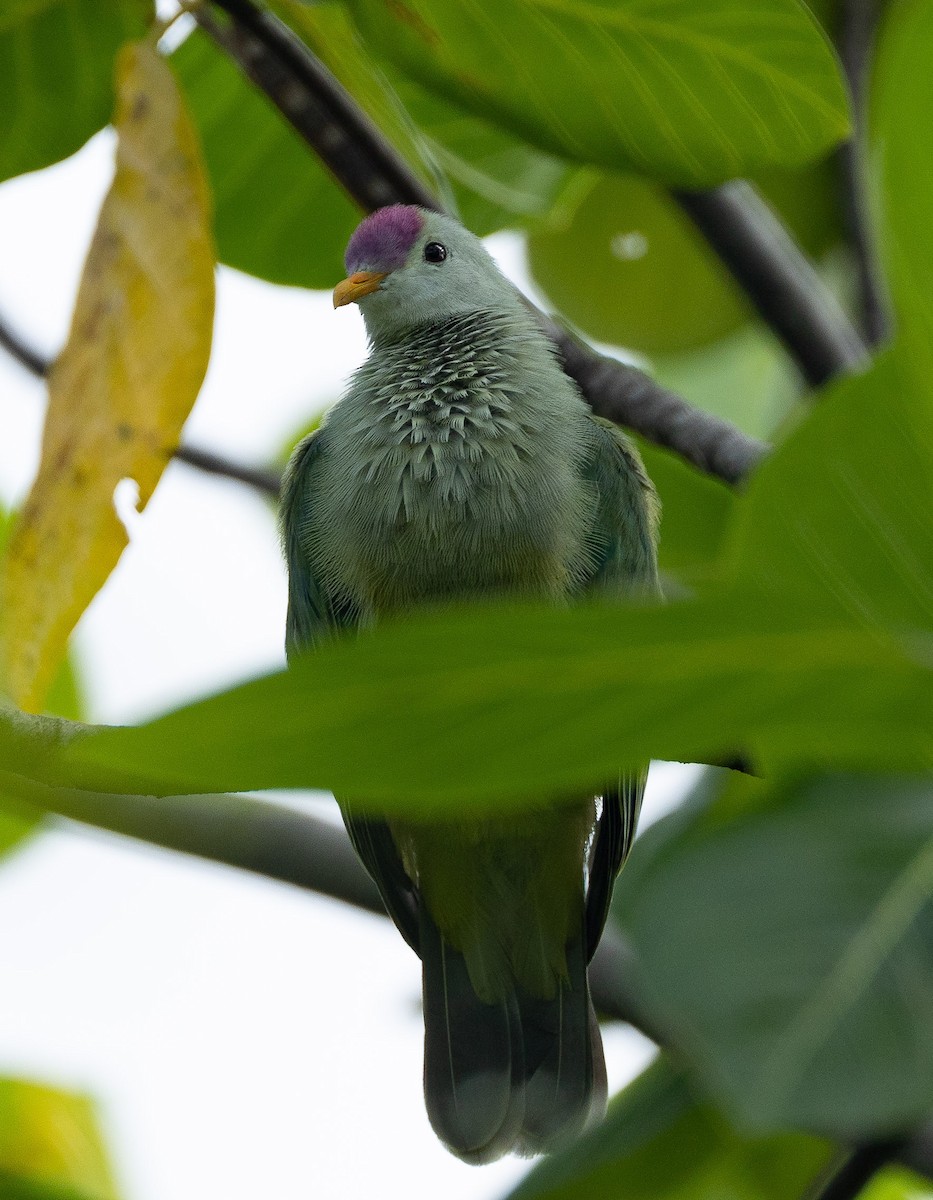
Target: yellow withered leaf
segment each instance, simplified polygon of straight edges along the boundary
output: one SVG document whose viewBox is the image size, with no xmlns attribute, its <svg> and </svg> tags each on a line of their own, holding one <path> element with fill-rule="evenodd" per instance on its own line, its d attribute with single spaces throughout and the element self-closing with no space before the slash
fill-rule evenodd
<svg viewBox="0 0 933 1200">
<path fill-rule="evenodd" d="M 214 302 L 214 268 L 210 195 L 197 138 L 171 71 L 150 41 L 125 45 L 116 62 L 118 144 L 115 178 L 103 205 L 80 285 L 68 341 L 49 377 L 49 403 L 38 475 L 11 538 L 5 571 L 3 617 L 7 693 L 25 709 L 36 710 L 42 700 L 74 625 L 116 564 L 128 540 L 112 504 L 115 485 L 126 476 L 138 483 L 141 507 L 148 501 L 174 449 L 205 374 L 210 351 Z"/>
</svg>

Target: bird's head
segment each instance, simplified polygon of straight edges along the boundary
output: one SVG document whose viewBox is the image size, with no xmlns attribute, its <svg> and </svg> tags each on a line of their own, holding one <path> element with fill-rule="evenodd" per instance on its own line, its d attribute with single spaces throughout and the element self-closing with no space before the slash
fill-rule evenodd
<svg viewBox="0 0 933 1200">
<path fill-rule="evenodd" d="M 377 210 L 361 223 L 350 239 L 345 259 L 348 276 L 334 289 L 334 307 L 357 302 L 363 314 L 369 335 L 375 341 L 403 334 L 408 329 L 437 322 L 469 312 L 520 306 L 513 288 L 503 277 L 479 239 L 450 217 L 412 206 L 396 205 Z"/>
</svg>

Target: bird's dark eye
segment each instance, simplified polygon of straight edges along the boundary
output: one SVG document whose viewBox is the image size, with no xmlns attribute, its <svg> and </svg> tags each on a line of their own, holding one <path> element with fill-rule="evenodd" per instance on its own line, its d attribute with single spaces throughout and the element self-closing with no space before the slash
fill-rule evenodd
<svg viewBox="0 0 933 1200">
<path fill-rule="evenodd" d="M 424 260 L 430 263 L 439 263 L 444 261 L 447 256 L 447 250 L 445 246 L 437 242 L 427 243 L 424 249 Z"/>
</svg>

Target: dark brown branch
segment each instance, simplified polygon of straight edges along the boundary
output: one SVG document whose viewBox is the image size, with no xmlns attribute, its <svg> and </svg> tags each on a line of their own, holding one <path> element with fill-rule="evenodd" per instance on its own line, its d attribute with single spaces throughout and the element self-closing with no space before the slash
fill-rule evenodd
<svg viewBox="0 0 933 1200">
<path fill-rule="evenodd" d="M 636 431 L 656 443 L 672 450 L 701 470 L 734 485 L 743 480 L 769 452 L 769 445 L 748 436 L 728 422 L 691 406 L 637 369 L 600 354 L 580 342 L 567 332 L 555 326 L 554 332 L 567 372 L 576 380 L 597 414 Z"/>
<path fill-rule="evenodd" d="M 260 492 L 274 498 L 278 497 L 281 480 L 280 474 L 272 469 L 256 468 L 234 462 L 211 451 L 188 445 L 179 447 L 174 453 L 174 458 L 203 472 L 225 477 L 248 485 Z M 35 377 L 42 379 L 46 378 L 53 362 L 31 347 L 0 318 L 0 346 Z"/>
<path fill-rule="evenodd" d="M 232 22 L 223 28 L 203 12 L 197 17 L 204 28 L 238 64 L 246 76 L 274 102 L 280 111 L 365 212 L 387 203 L 411 203 L 438 210 L 440 204 L 315 56 L 274 16 L 255 7 L 249 0 L 214 0 L 215 6 L 228 14 Z M 721 420 L 696 409 L 637 369 L 600 355 L 551 322 L 548 327 L 563 355 L 566 370 L 578 383 L 594 411 L 681 455 L 686 461 L 731 483 L 737 482 L 766 454 L 768 447 Z"/>
<path fill-rule="evenodd" d="M 867 348 L 834 297 L 775 214 L 746 181 L 735 181 L 707 192 L 675 191 L 673 196 L 707 238 L 767 324 L 776 333 L 810 385 L 820 387 L 836 375 L 860 369 L 868 358 Z"/>
<path fill-rule="evenodd" d="M 855 119 L 855 134 L 840 150 L 840 168 L 843 216 L 856 263 L 860 320 L 863 333 L 869 345 L 876 346 L 890 335 L 890 319 L 879 266 L 871 232 L 864 174 L 866 84 L 878 18 L 878 0 L 846 0 L 842 7 L 838 47 L 852 96 Z"/>
<path fill-rule="evenodd" d="M 299 39 L 277 18 L 246 0 L 214 0 L 233 20 L 222 27 L 203 10 L 195 14 L 199 24 L 229 55 L 257 87 L 265 93 L 358 204 L 367 211 L 400 201 L 436 210 L 440 208 L 437 198 L 387 141 L 355 101 Z"/>
<path fill-rule="evenodd" d="M 832 1165 L 825 1177 L 821 1178 L 808 1196 L 806 1200 L 855 1200 L 880 1170 L 896 1161 L 907 1145 L 904 1139 L 885 1139 L 866 1143 L 844 1154 L 840 1160 Z"/>
</svg>

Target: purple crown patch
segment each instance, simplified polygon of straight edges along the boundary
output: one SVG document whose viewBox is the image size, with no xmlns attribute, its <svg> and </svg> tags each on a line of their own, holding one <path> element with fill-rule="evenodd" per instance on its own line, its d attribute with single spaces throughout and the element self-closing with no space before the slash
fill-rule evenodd
<svg viewBox="0 0 933 1200">
<path fill-rule="evenodd" d="M 423 216 L 416 207 L 398 204 L 377 210 L 363 221 L 357 228 L 351 238 L 346 251 L 345 262 L 347 270 L 351 275 L 362 268 L 388 272 L 403 265 L 423 225 Z"/>
</svg>

